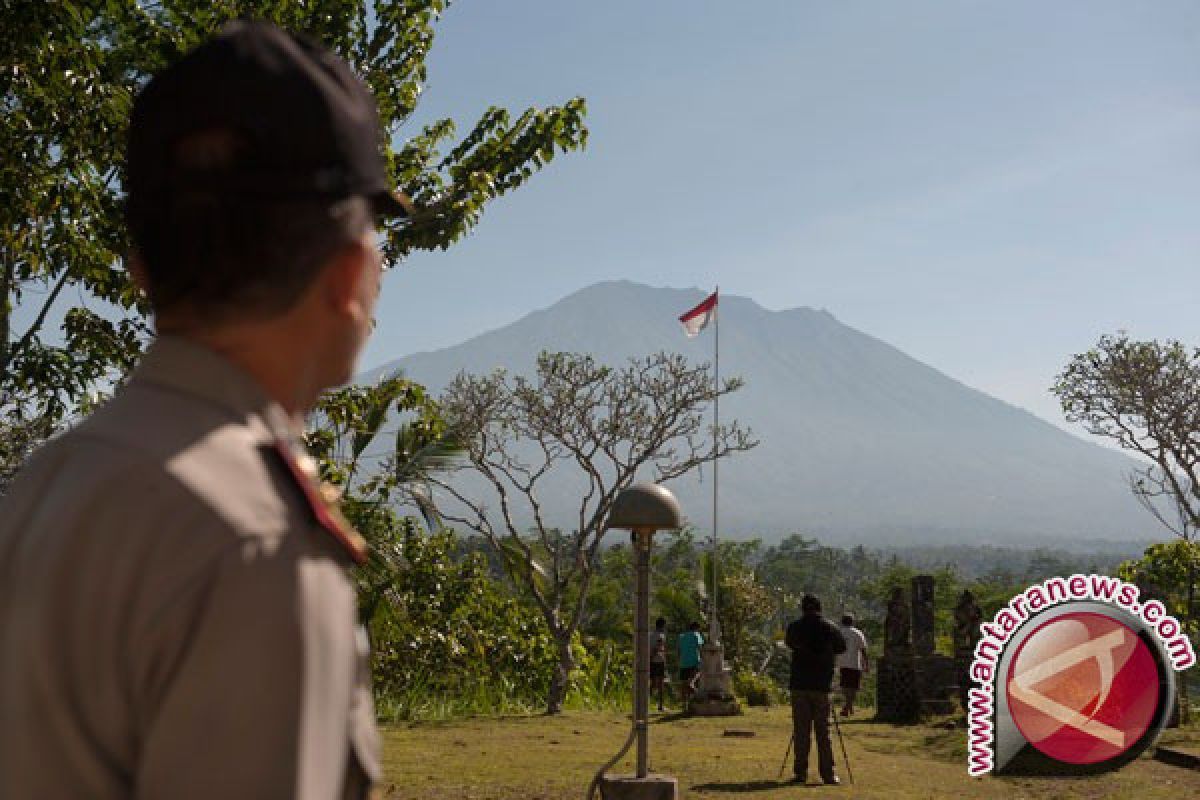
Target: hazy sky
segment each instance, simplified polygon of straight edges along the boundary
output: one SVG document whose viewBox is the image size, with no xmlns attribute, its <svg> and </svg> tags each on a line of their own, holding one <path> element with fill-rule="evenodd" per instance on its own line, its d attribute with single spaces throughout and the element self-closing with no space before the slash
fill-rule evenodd
<svg viewBox="0 0 1200 800">
<path fill-rule="evenodd" d="M 430 79 L 416 124 L 450 115 L 464 132 L 490 103 L 517 110 L 582 95 L 589 101 L 590 147 L 553 163 L 527 187 L 493 204 L 474 235 L 448 253 L 420 254 L 386 277 L 378 330 L 362 366 L 453 343 L 509 322 L 600 279 L 629 278 L 654 285 L 712 287 L 752 298 L 767 308 L 818 307 L 971 385 L 1061 423 L 1048 384 L 1070 355 L 1120 327 L 1139 337 L 1174 337 L 1200 344 L 1200 2 L 853 2 L 646 0 L 461 0 L 444 16 L 429 64 Z"/>
</svg>

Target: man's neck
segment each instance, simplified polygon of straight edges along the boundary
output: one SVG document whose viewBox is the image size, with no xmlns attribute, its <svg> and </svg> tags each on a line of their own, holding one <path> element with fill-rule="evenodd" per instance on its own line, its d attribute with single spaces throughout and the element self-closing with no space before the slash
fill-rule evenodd
<svg viewBox="0 0 1200 800">
<path fill-rule="evenodd" d="M 323 388 L 315 361 L 296 356 L 305 352 L 304 344 L 282 327 L 263 323 L 232 324 L 211 328 L 180 326 L 160 321 L 157 326 L 159 334 L 174 335 L 215 352 L 253 379 L 269 398 L 279 404 L 288 414 L 298 418 L 313 407 Z"/>
</svg>

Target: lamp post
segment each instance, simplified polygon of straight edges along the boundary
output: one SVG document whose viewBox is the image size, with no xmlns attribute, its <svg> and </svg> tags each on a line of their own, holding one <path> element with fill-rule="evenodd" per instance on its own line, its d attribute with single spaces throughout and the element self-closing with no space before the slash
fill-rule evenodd
<svg viewBox="0 0 1200 800">
<path fill-rule="evenodd" d="M 678 503 L 670 491 L 656 484 L 636 484 L 622 491 L 615 499 L 605 527 L 630 530 L 635 559 L 635 643 L 634 654 L 635 672 L 633 726 L 630 736 L 621 751 L 600 769 L 592 783 L 589 796 L 598 785 L 604 800 L 674 800 L 677 796 L 677 783 L 674 777 L 649 773 L 648 757 L 649 651 L 649 563 L 653 534 L 660 530 L 678 530 L 682 524 L 682 513 Z M 636 738 L 636 772 L 634 776 L 605 775 L 606 771 L 623 756 Z"/>
</svg>

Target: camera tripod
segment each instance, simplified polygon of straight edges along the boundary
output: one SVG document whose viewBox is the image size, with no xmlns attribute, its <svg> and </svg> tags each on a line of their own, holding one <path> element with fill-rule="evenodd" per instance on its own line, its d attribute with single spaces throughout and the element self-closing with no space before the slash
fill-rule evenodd
<svg viewBox="0 0 1200 800">
<path fill-rule="evenodd" d="M 843 755 L 843 762 L 850 785 L 854 783 L 852 771 L 845 746 L 836 709 L 831 705 L 830 710 L 834 728 L 836 732 Z M 784 758 L 779 771 L 779 778 L 782 779 L 794 742 L 795 735 L 793 731 L 790 735 Z"/>
</svg>

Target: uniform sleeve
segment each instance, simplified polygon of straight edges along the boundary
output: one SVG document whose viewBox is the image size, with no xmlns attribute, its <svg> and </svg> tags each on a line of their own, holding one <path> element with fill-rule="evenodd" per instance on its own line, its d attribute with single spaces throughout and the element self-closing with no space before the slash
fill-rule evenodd
<svg viewBox="0 0 1200 800">
<path fill-rule="evenodd" d="M 198 566 L 198 577 L 146 627 L 134 651 L 138 701 L 144 717 L 135 795 L 142 800 L 207 798 L 328 800 L 343 797 L 347 783 L 366 784 L 376 769 L 378 751 L 365 684 L 362 646 L 356 637 L 354 588 L 336 558 L 304 550 L 304 536 L 293 533 L 274 543 L 253 537 L 237 537 L 209 562 Z"/>
</svg>

